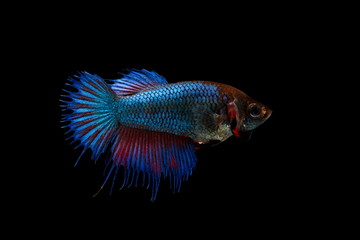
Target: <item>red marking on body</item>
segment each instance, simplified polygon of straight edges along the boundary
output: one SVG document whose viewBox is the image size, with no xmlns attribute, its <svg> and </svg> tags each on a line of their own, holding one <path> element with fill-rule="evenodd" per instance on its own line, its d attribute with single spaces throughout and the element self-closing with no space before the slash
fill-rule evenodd
<svg viewBox="0 0 360 240">
<path fill-rule="evenodd" d="M 234 135 L 234 136 L 239 138 L 240 136 L 239 131 L 240 133 L 240 129 L 236 128 L 237 129 L 233 129 L 232 131 Z"/>
<path fill-rule="evenodd" d="M 235 137 L 240 137 L 240 133 L 239 135 L 240 129 L 240 122 L 238 109 L 235 103 L 233 102 L 231 102 L 231 103 L 227 105 L 227 109 L 229 121 L 231 125 L 231 130 Z"/>
<path fill-rule="evenodd" d="M 228 105 L 228 116 L 231 123 L 232 120 L 236 120 L 237 110 L 237 108 L 235 104 L 233 103 L 232 103 Z"/>
</svg>

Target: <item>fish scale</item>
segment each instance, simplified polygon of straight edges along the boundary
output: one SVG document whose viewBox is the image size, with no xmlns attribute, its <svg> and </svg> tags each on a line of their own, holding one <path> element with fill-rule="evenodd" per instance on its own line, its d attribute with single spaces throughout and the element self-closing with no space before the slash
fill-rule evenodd
<svg viewBox="0 0 360 240">
<path fill-rule="evenodd" d="M 155 131 L 166 128 L 166 132 L 178 135 L 187 136 L 196 134 L 197 124 L 202 124 L 207 122 L 198 122 L 202 119 L 194 119 L 198 115 L 196 112 L 200 107 L 204 113 L 215 113 L 217 108 L 221 108 L 224 104 L 219 101 L 220 96 L 218 92 L 218 85 L 211 83 L 197 81 L 199 82 L 186 82 L 170 84 L 140 92 L 134 95 L 125 97 L 119 100 L 119 123 L 128 126 L 136 126 L 139 128 Z M 167 98 L 167 102 L 163 100 Z M 146 111 L 146 115 L 142 114 Z"/>
</svg>

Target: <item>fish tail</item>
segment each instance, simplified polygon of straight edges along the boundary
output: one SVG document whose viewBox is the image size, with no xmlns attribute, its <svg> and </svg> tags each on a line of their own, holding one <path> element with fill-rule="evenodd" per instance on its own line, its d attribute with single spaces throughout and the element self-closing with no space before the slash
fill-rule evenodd
<svg viewBox="0 0 360 240">
<path fill-rule="evenodd" d="M 92 158 L 96 161 L 111 143 L 109 165 L 110 169 L 106 178 L 99 190 L 100 191 L 115 170 L 112 181 L 111 192 L 119 167 L 124 168 L 124 180 L 121 188 L 126 187 L 137 186 L 142 175 L 142 186 L 152 187 L 151 201 L 156 200 L 161 178 L 170 178 L 172 182 L 171 187 L 175 191 L 179 191 L 182 181 L 187 180 L 195 166 L 197 160 L 194 148 L 193 140 L 188 137 L 180 136 L 164 132 L 153 131 L 122 125 L 120 118 L 122 110 L 121 100 L 142 90 L 161 85 L 167 84 L 166 80 L 156 73 L 145 70 L 133 70 L 119 79 L 113 80 L 113 84 L 109 85 L 98 76 L 84 72 L 75 79 L 70 79 L 69 86 L 76 89 L 76 91 L 64 90 L 67 94 L 62 96 L 64 104 L 62 107 L 65 112 L 63 120 L 66 124 L 62 127 L 70 128 L 68 133 L 72 133 L 73 142 L 80 141 L 79 146 L 85 147 L 79 159 L 87 149 L 92 149 Z"/>
<path fill-rule="evenodd" d="M 96 161 L 105 150 L 114 137 L 118 128 L 117 115 L 118 109 L 116 94 L 106 82 L 101 78 L 99 76 L 90 74 L 86 72 L 82 72 L 76 79 L 71 78 L 69 79 L 70 83 L 65 84 L 77 90 L 73 91 L 64 90 L 67 94 L 62 96 L 61 101 L 65 104 L 61 105 L 62 109 L 65 113 L 62 120 L 65 124 L 62 128 L 69 128 L 68 133 L 72 133 L 68 139 L 73 138 L 73 143 L 80 140 L 80 144 L 76 147 L 83 146 L 84 148 L 78 160 L 87 149 L 92 149 L 92 158 Z"/>
</svg>

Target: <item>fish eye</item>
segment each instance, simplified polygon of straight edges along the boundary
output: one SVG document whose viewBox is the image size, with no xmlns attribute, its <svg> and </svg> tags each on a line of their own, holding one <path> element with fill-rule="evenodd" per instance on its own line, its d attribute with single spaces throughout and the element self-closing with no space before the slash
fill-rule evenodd
<svg viewBox="0 0 360 240">
<path fill-rule="evenodd" d="M 259 117 L 261 114 L 261 108 L 255 103 L 253 103 L 248 106 L 248 110 L 247 111 L 250 116 L 250 117 L 255 118 L 259 118 Z"/>
</svg>

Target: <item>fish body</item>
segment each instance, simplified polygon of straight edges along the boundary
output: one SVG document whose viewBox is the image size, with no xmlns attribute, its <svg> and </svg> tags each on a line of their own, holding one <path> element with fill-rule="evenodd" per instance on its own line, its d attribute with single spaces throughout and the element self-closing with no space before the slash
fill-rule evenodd
<svg viewBox="0 0 360 240">
<path fill-rule="evenodd" d="M 216 140 L 223 141 L 232 136 L 230 125 L 226 115 L 220 111 L 226 106 L 224 95 L 221 91 L 222 84 L 198 81 L 191 81 L 165 85 L 138 93 L 131 96 L 125 97 L 119 101 L 119 123 L 125 126 L 132 127 L 154 131 L 166 132 L 171 134 L 189 137 L 195 141 L 207 143 L 211 140 Z"/>
<path fill-rule="evenodd" d="M 221 142 L 234 135 L 238 137 L 244 132 L 254 129 L 268 119 L 271 114 L 271 110 L 234 87 L 216 82 L 200 81 L 188 81 L 169 84 L 161 75 L 145 70 L 133 70 L 119 79 L 113 80 L 112 84 L 108 84 L 98 76 L 85 73 L 79 76 L 77 80 L 72 79 L 70 85 L 79 90 L 64 96 L 72 99 L 65 102 L 64 109 L 72 112 L 64 115 L 64 121 L 69 123 L 64 127 L 69 127 L 74 141 L 79 140 L 85 151 L 90 148 L 92 152 L 92 157 L 96 160 L 105 150 L 107 146 L 111 145 L 111 156 L 109 160 L 112 166 L 105 182 L 112 173 L 113 169 L 117 170 L 121 166 L 125 169 L 123 186 L 137 185 L 140 174 L 144 183 L 153 188 L 152 200 L 156 198 L 161 176 L 170 179 L 173 190 L 179 190 L 182 182 L 188 178 L 197 161 L 194 149 L 194 143 L 206 144 L 214 141 Z"/>
</svg>

